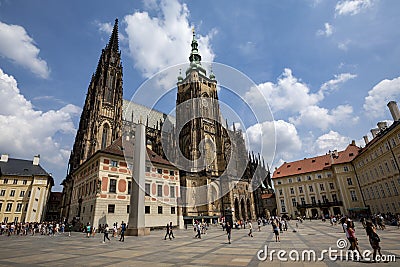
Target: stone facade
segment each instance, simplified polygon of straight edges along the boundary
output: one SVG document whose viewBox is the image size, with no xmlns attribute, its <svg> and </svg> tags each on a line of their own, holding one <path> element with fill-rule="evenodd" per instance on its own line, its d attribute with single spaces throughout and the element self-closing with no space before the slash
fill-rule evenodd
<svg viewBox="0 0 400 267">
<path fill-rule="evenodd" d="M 106 149 L 99 151 L 77 169 L 74 173 L 74 188 L 72 192 L 71 203 L 71 211 L 69 215 L 68 221 L 80 222 L 84 225 L 89 222 L 96 227 L 101 224 L 106 224 L 111 225 L 114 223 L 128 222 L 129 215 L 132 175 L 130 163 L 125 160 L 122 149 L 118 151 L 118 147 L 121 147 L 121 139 L 119 139 Z M 148 154 L 154 155 L 153 160 L 146 163 L 145 181 L 146 187 L 142 190 L 146 190 L 145 203 L 145 215 L 146 227 L 162 227 L 168 222 L 173 222 L 173 225 L 182 227 L 182 221 L 179 220 L 178 212 L 177 199 L 180 191 L 179 186 L 179 174 L 178 170 L 153 152 L 148 150 Z"/>
<path fill-rule="evenodd" d="M 332 151 L 324 155 L 293 162 L 285 163 L 274 171 L 273 179 L 277 202 L 277 211 L 278 215 L 285 215 L 295 217 L 300 216 L 313 217 L 317 217 L 341 214 L 348 214 L 353 210 L 362 210 L 365 208 L 359 188 L 357 185 L 357 179 L 351 162 L 358 153 L 359 149 L 353 142 L 343 151 Z"/>
<path fill-rule="evenodd" d="M 39 222 L 45 220 L 46 207 L 54 180 L 39 164 L 39 157 L 35 156 L 33 161 L 9 158 L 8 155 L 2 155 L 0 161 L 0 222 Z"/>
<path fill-rule="evenodd" d="M 378 128 L 371 130 L 373 138 L 370 142 L 365 136 L 366 145 L 361 151 L 359 155 L 353 162 L 359 178 L 360 186 L 362 190 L 366 205 L 372 213 L 390 213 L 395 214 L 400 212 L 400 197 L 399 193 L 400 189 L 400 127 L 400 115 L 396 102 L 391 101 L 388 105 L 391 110 L 394 122 L 389 128 L 385 122 L 378 124 Z"/>
</svg>

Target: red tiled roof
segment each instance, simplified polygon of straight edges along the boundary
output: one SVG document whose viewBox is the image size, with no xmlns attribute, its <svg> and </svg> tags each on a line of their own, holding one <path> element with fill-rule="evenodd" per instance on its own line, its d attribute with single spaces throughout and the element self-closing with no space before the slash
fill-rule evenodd
<svg viewBox="0 0 400 267">
<path fill-rule="evenodd" d="M 349 162 L 355 158 L 359 152 L 360 148 L 355 145 L 349 144 L 345 150 L 337 153 L 337 157 L 330 154 L 328 154 L 311 158 L 307 158 L 302 160 L 286 163 L 285 163 L 275 170 L 272 179 L 301 174 L 318 171 L 331 168 L 331 165 L 335 164 L 339 164 Z"/>
<path fill-rule="evenodd" d="M 131 142 L 124 142 L 122 141 L 122 137 L 120 137 L 114 141 L 111 145 L 100 151 L 101 152 L 109 153 L 123 157 L 130 155 L 133 157 L 134 151 L 134 144 Z M 170 162 L 159 155 L 147 147 L 146 147 L 148 160 L 149 160 L 153 163 L 156 163 L 165 165 L 174 166 Z"/>
</svg>

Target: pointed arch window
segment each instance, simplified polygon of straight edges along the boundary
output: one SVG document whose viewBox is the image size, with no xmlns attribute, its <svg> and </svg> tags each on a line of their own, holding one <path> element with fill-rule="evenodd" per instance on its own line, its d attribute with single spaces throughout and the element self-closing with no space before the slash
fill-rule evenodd
<svg viewBox="0 0 400 267">
<path fill-rule="evenodd" d="M 101 149 L 103 149 L 107 147 L 107 142 L 110 129 L 108 124 L 107 123 L 103 125 L 103 131 L 102 136 Z"/>
</svg>

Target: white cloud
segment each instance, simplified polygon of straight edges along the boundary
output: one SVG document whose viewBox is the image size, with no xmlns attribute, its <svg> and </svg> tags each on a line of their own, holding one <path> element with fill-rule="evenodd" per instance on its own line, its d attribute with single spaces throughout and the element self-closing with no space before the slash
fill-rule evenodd
<svg viewBox="0 0 400 267">
<path fill-rule="evenodd" d="M 189 15 L 189 11 L 186 4 L 182 4 L 175 0 L 170 1 L 164 0 L 157 1 L 159 8 L 157 9 L 158 17 L 151 17 L 147 11 L 140 12 L 138 11 L 125 17 L 125 23 L 127 24 L 126 31 L 129 41 L 130 54 L 135 62 L 135 67 L 141 71 L 146 78 L 167 67 L 178 64 L 188 62 L 188 58 L 190 53 L 190 45 L 192 38 L 192 28 L 188 21 Z M 202 57 L 202 61 L 213 61 L 214 55 L 211 46 L 211 39 L 218 32 L 214 29 L 205 36 L 199 35 L 197 37 L 199 45 L 199 51 Z M 145 1 L 145 7 L 155 9 L 155 1 Z"/>
<path fill-rule="evenodd" d="M 314 143 L 314 151 L 316 155 L 320 155 L 326 153 L 330 150 L 332 151 L 336 149 L 336 150 L 340 151 L 345 149 L 350 142 L 350 138 L 341 135 L 337 132 L 331 130 L 331 131 L 318 137 Z"/>
<path fill-rule="evenodd" d="M 336 15 L 355 15 L 361 12 L 361 11 L 371 7 L 373 5 L 373 1 L 371 0 L 341 0 L 343 1 L 339 1 L 336 5 L 335 10 Z"/>
<path fill-rule="evenodd" d="M 48 67 L 47 62 L 39 57 L 40 49 L 36 45 L 34 40 L 27 34 L 26 30 L 22 26 L 16 25 L 9 25 L 4 23 L 0 21 L 0 55 L 4 57 L 9 59 L 15 63 L 28 69 L 35 74 L 42 78 L 48 78 L 50 71 Z"/>
<path fill-rule="evenodd" d="M 99 32 L 107 34 L 109 36 L 111 36 L 114 24 L 110 22 L 104 22 L 106 23 L 100 22 L 96 20 L 95 22 L 94 22 L 97 27 Z M 119 41 L 123 42 L 124 40 L 125 42 L 126 38 L 120 31 L 118 33 Z"/>
<path fill-rule="evenodd" d="M 334 76 L 334 79 L 332 79 L 326 82 L 321 86 L 321 90 L 324 91 L 336 90 L 339 86 L 339 84 L 345 83 L 346 82 L 351 79 L 353 79 L 357 77 L 357 75 L 349 73 L 342 73 Z"/>
<path fill-rule="evenodd" d="M 376 118 L 383 115 L 386 110 L 387 110 L 387 106 L 386 106 L 389 101 L 396 100 L 400 99 L 400 76 L 391 80 L 387 79 L 381 81 L 370 90 L 367 97 L 365 97 L 365 101 L 363 106 L 369 117 L 370 116 Z"/>
<path fill-rule="evenodd" d="M 31 158 L 33 155 L 40 154 L 42 159 L 55 165 L 56 166 L 65 168 L 69 155 L 69 145 L 66 146 L 56 141 L 56 135 L 66 135 L 71 136 L 75 134 L 75 129 L 72 121 L 72 117 L 78 115 L 81 110 L 79 107 L 69 104 L 58 110 L 50 110 L 46 112 L 35 110 L 32 105 L 20 92 L 17 85 L 17 81 L 13 77 L 6 74 L 0 69 L 0 99 L 0 131 L 2 134 L 0 140 L 0 149 L 1 153 L 8 153 L 12 157 Z"/>
<path fill-rule="evenodd" d="M 338 44 L 338 48 L 341 50 L 346 51 L 348 50 L 348 46 L 351 42 L 350 40 L 346 40 L 342 42 L 339 42 Z"/>
<path fill-rule="evenodd" d="M 324 98 L 320 93 L 314 94 L 310 93 L 309 87 L 292 75 L 292 70 L 286 68 L 278 80 L 276 84 L 269 82 L 264 83 L 257 86 L 258 88 L 254 87 L 244 94 L 244 99 L 254 106 L 265 105 L 265 100 L 268 102 L 273 112 L 281 110 L 296 112 L 300 111 L 306 106 L 314 105 Z M 259 96 L 261 92 L 265 99 Z"/>
<path fill-rule="evenodd" d="M 327 23 L 324 24 L 324 28 L 323 30 L 321 29 L 317 31 L 317 35 L 320 36 L 324 36 L 328 37 L 332 35 L 333 33 L 333 26 L 331 24 Z"/>
<path fill-rule="evenodd" d="M 296 128 L 293 124 L 280 120 L 275 121 L 268 121 L 256 124 L 250 127 L 246 131 L 246 135 L 250 143 L 250 149 L 256 151 L 262 151 L 262 153 L 267 162 L 271 162 L 275 151 L 275 159 L 285 158 L 283 159 L 291 158 L 302 149 L 302 143 L 298 134 Z"/>
<path fill-rule="evenodd" d="M 318 128 L 322 130 L 325 130 L 334 125 L 344 125 L 349 124 L 351 125 L 357 122 L 359 118 L 353 116 L 353 110 L 352 106 L 348 105 L 340 105 L 335 108 L 331 110 L 314 105 L 308 106 L 301 110 L 299 116 L 289 118 L 290 122 L 298 126 L 300 125 Z"/>
</svg>

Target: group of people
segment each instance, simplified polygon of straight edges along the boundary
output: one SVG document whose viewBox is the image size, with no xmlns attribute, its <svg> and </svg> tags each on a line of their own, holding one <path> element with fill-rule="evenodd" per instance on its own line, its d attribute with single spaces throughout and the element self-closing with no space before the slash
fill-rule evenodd
<svg viewBox="0 0 400 267">
<path fill-rule="evenodd" d="M 381 241 L 379 236 L 376 231 L 377 229 L 373 222 L 365 219 L 361 221 L 368 237 L 369 242 L 373 251 L 373 261 L 376 261 L 377 253 L 382 257 L 380 243 Z M 358 238 L 356 237 L 355 230 L 354 222 L 348 218 L 344 217 L 340 220 L 343 229 L 350 244 L 349 250 L 356 250 L 358 253 L 358 255 L 362 255 L 359 248 L 358 243 Z"/>
<path fill-rule="evenodd" d="M 0 235 L 8 235 L 6 236 L 19 235 L 24 236 L 37 234 L 53 236 L 57 234 L 61 234 L 67 232 L 70 234 L 72 230 L 72 224 L 66 224 L 62 222 L 52 221 L 48 222 L 28 222 L 24 223 L 20 222 L 14 223 L 15 222 L 9 223 L 2 222 L 0 228 Z"/>
</svg>

